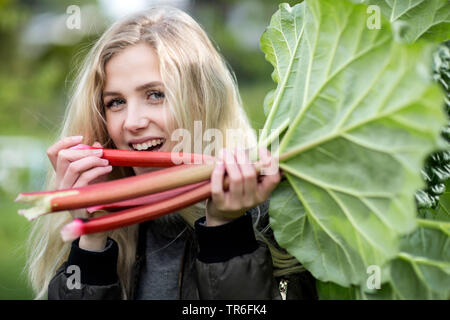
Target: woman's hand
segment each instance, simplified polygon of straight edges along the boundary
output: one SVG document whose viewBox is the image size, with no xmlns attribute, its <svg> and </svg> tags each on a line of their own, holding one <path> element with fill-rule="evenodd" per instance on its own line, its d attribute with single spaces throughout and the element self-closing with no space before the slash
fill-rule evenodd
<svg viewBox="0 0 450 320">
<path fill-rule="evenodd" d="M 81 187 L 100 182 L 106 181 L 108 173 L 112 171 L 112 166 L 109 166 L 108 160 L 101 159 L 102 154 L 102 150 L 75 150 L 70 148 L 82 142 L 82 137 L 67 137 L 62 139 L 47 149 L 47 154 L 56 173 L 56 177 L 55 186 L 56 190 Z M 96 234 L 85 235 L 80 238 L 80 248 L 94 251 L 104 249 L 107 238 L 107 233 L 98 233 Z M 91 218 L 95 215 L 89 215 L 86 209 L 78 209 L 69 211 L 73 218 Z M 94 142 L 93 147 L 102 147 L 99 142 Z"/>
<path fill-rule="evenodd" d="M 269 171 L 276 173 L 257 176 L 254 166 L 250 161 L 247 152 L 243 150 L 235 150 L 234 154 L 223 149 L 223 153 L 220 161 L 216 164 L 211 177 L 211 198 L 208 202 L 206 216 L 206 222 L 207 226 L 215 226 L 223 224 L 237 218 L 242 215 L 248 210 L 267 200 L 272 192 L 281 180 L 281 176 L 278 169 Z M 260 148 L 259 151 L 261 166 L 267 170 L 270 166 L 272 170 L 276 164 L 269 151 L 265 148 Z M 225 171 L 229 178 L 229 189 L 226 193 L 223 189 L 223 182 Z"/>
</svg>

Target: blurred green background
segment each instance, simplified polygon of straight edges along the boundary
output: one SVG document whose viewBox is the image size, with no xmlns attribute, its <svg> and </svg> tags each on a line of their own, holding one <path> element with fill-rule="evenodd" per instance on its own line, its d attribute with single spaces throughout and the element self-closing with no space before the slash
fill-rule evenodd
<svg viewBox="0 0 450 320">
<path fill-rule="evenodd" d="M 202 25 L 235 72 L 246 111 L 253 120 L 252 125 L 258 131 L 264 123 L 263 103 L 266 93 L 275 86 L 271 79 L 272 67 L 265 59 L 259 47 L 259 40 L 272 15 L 278 8 L 278 1 L 268 0 L 221 1 L 193 0 L 169 0 L 165 1 L 135 0 L 62 1 L 52 0 L 35 1 L 31 0 L 0 0 L 0 202 L 2 209 L 0 220 L 0 299 L 32 299 L 33 295 L 24 271 L 25 259 L 25 241 L 31 224 L 16 211 L 24 206 L 13 202 L 18 193 L 42 190 L 46 172 L 50 166 L 45 151 L 56 139 L 63 117 L 67 100 L 68 88 L 74 76 L 74 71 L 88 50 L 106 27 L 124 14 L 144 9 L 153 5 L 163 4 L 177 7 L 186 11 Z M 80 10 L 80 28 L 70 28 L 67 23 L 74 11 L 72 5 Z M 284 1 L 292 5 L 298 1 Z"/>
</svg>

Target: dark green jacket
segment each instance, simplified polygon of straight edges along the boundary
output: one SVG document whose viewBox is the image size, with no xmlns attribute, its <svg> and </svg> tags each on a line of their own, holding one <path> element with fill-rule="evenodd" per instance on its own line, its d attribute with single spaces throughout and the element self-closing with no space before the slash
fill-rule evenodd
<svg viewBox="0 0 450 320">
<path fill-rule="evenodd" d="M 258 230 L 268 223 L 268 201 L 250 210 L 243 216 L 227 224 L 216 227 L 203 226 L 204 218 L 197 220 L 194 229 L 187 228 L 183 235 L 183 244 L 179 259 L 177 280 L 176 292 L 171 296 L 175 299 L 190 300 L 204 299 L 213 300 L 262 299 L 266 300 L 281 299 L 279 288 L 280 278 L 274 278 L 270 251 L 265 244 L 256 240 L 253 228 L 260 212 Z M 116 242 L 109 238 L 105 249 L 101 252 L 92 252 L 78 248 L 78 240 L 73 242 L 69 258 L 57 271 L 49 285 L 48 292 L 48 299 L 122 299 L 121 288 L 117 275 L 117 267 L 118 247 Z M 146 264 L 149 260 L 145 256 L 150 254 L 146 248 L 146 239 L 151 222 L 140 224 L 138 247 L 133 270 L 131 299 L 136 299 L 143 289 L 141 285 L 146 272 L 151 272 Z M 317 299 L 315 280 L 308 271 L 283 278 L 288 280 L 287 299 Z M 74 264 L 80 268 L 80 289 L 67 284 L 73 280 L 73 271 L 67 268 Z M 151 243 L 159 238 L 152 238 Z M 153 233 L 158 233 L 159 228 Z M 166 260 L 167 264 L 173 263 Z"/>
</svg>

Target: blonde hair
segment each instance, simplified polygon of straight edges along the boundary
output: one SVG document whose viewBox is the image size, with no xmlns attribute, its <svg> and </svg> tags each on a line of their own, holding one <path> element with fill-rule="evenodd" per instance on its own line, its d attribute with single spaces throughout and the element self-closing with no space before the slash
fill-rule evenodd
<svg viewBox="0 0 450 320">
<path fill-rule="evenodd" d="M 113 55 L 129 46 L 142 42 L 148 43 L 156 51 L 160 61 L 160 71 L 167 101 L 175 120 L 167 132 L 180 128 L 186 129 L 193 133 L 194 121 L 203 121 L 202 133 L 211 128 L 224 132 L 228 129 L 238 129 L 242 134 L 238 140 L 224 139 L 222 145 L 228 149 L 236 147 L 250 147 L 256 145 L 256 136 L 243 110 L 235 76 L 202 29 L 190 16 L 178 9 L 167 7 L 158 7 L 125 18 L 115 23 L 107 29 L 87 54 L 74 82 L 59 139 L 66 136 L 83 135 L 85 144 L 92 144 L 98 140 L 105 148 L 116 148 L 108 134 L 102 101 L 102 92 L 105 81 L 105 65 Z M 36 299 L 45 298 L 48 286 L 58 267 L 67 260 L 71 245 L 61 240 L 60 229 L 72 219 L 69 212 L 61 212 L 41 217 L 34 222 L 28 241 L 28 257 L 26 266 L 30 282 L 36 294 Z M 138 225 L 112 230 L 109 235 L 119 244 L 118 273 L 125 299 L 130 295 L 131 270 L 135 257 L 137 243 Z M 268 244 L 274 260 L 274 266 L 279 265 L 290 272 L 299 271 L 299 267 L 294 258 Z M 205 202 L 200 202 L 192 206 L 179 211 L 180 215 L 192 226 L 195 220 L 204 215 Z M 134 174 L 131 168 L 115 167 L 108 179 L 114 179 L 129 176 Z M 50 169 L 46 184 L 47 189 L 54 189 L 55 172 Z M 265 239 L 261 232 L 257 232 L 258 239 Z"/>
</svg>

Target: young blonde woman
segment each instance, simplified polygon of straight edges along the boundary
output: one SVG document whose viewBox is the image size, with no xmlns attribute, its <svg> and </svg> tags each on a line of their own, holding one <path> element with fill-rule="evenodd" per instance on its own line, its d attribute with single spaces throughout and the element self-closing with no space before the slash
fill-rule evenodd
<svg viewBox="0 0 450 320">
<path fill-rule="evenodd" d="M 171 140 L 172 133 L 180 127 L 193 134 L 196 120 L 202 123 L 201 139 L 205 130 L 214 129 L 224 134 L 217 138 L 224 151 L 214 150 L 212 155 L 222 160 L 215 168 L 211 177 L 211 199 L 152 221 L 103 233 L 82 236 L 72 243 L 64 243 L 60 237 L 60 229 L 74 217 L 90 217 L 85 209 L 43 216 L 34 223 L 29 240 L 28 273 L 37 298 L 62 299 L 280 299 L 280 275 L 289 280 L 288 298 L 315 298 L 314 279 L 290 256 L 277 247 L 269 232 L 267 212 L 270 194 L 280 181 L 280 173 L 257 177 L 253 165 L 248 161 L 248 155 L 242 150 L 255 145 L 256 139 L 243 110 L 233 74 L 199 25 L 187 14 L 175 8 L 161 7 L 151 9 L 116 22 L 105 32 L 88 53 L 76 79 L 59 140 L 46 151 L 53 167 L 48 179 L 48 189 L 60 189 L 84 186 L 102 181 L 140 174 L 156 169 L 138 167 L 128 168 L 112 167 L 95 151 L 70 149 L 80 143 L 127 150 L 147 149 L 155 143 L 157 151 L 171 151 L 180 142 Z M 273 160 L 267 149 L 261 148 L 259 153 L 265 167 L 273 165 Z M 231 129 L 240 131 L 239 139 L 226 139 L 226 132 Z M 229 191 L 223 191 L 223 178 L 226 173 L 231 178 Z M 199 137 L 191 137 L 191 152 Z M 93 215 L 102 215 L 108 212 L 97 212 Z M 72 277 L 78 270 L 79 278 Z M 77 278 L 80 283 L 70 283 Z"/>
</svg>

